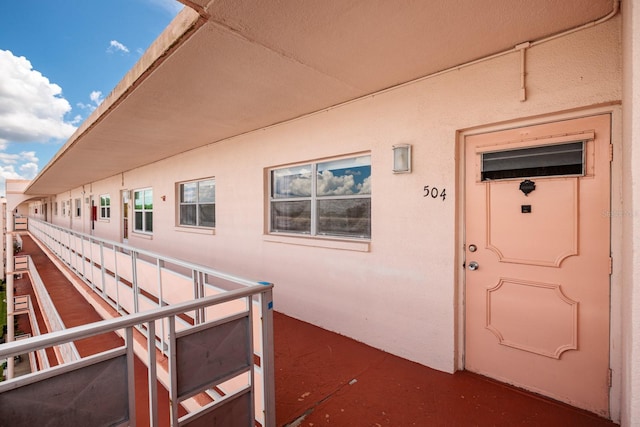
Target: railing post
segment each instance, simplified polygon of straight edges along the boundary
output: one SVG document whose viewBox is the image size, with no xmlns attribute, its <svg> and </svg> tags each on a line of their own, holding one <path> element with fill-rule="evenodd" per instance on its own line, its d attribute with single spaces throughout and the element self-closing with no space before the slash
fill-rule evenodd
<svg viewBox="0 0 640 427">
<path fill-rule="evenodd" d="M 99 288 L 98 287 L 95 280 L 94 273 L 94 268 L 93 247 L 93 243 L 92 239 L 94 239 L 90 236 L 87 238 L 89 246 L 89 251 L 88 249 L 89 254 L 88 259 L 89 257 L 88 265 L 89 263 L 90 273 L 92 286 L 94 286 L 94 288 Z M 85 257 L 86 258 L 83 253 L 83 261 Z"/>
<path fill-rule="evenodd" d="M 136 413 L 135 408 L 136 404 L 135 391 L 135 385 L 134 362 L 135 359 L 134 352 L 133 327 L 128 327 L 125 329 L 126 339 L 126 347 L 127 367 L 128 373 L 127 378 L 128 382 L 129 404 L 129 427 L 136 427 Z"/>
<path fill-rule="evenodd" d="M 198 283 L 199 275 L 198 271 L 194 268 L 192 268 L 191 272 L 192 276 L 193 290 L 193 299 L 196 300 L 199 298 L 199 288 Z M 199 313 L 200 314 L 199 310 L 196 310 L 194 318 L 195 325 L 200 323 Z"/>
<path fill-rule="evenodd" d="M 155 334 L 155 321 L 149 321 L 147 331 L 147 343 L 148 359 L 148 376 L 149 398 L 149 404 L 150 426 L 154 427 L 158 426 L 158 415 L 157 370 L 156 357 Z"/>
<path fill-rule="evenodd" d="M 162 259 L 158 258 L 156 260 L 157 275 L 158 291 L 159 308 L 160 307 L 164 306 L 163 297 L 162 276 L 162 270 L 164 266 L 164 262 Z"/>
<path fill-rule="evenodd" d="M 179 417 L 178 410 L 177 364 L 176 345 L 176 339 L 175 335 L 176 331 L 175 322 L 175 316 L 169 316 L 169 355 L 168 359 L 169 371 L 169 386 L 168 388 L 170 404 L 170 423 L 172 427 L 178 427 L 179 423 L 178 422 Z"/>
<path fill-rule="evenodd" d="M 164 259 L 157 258 L 157 274 L 158 288 L 158 292 L 159 308 L 165 305 L 164 301 L 163 290 L 162 271 L 165 265 Z M 160 343 L 161 353 L 166 356 L 166 351 L 165 324 L 165 320 L 161 321 L 160 339 Z"/>
<path fill-rule="evenodd" d="M 114 258 L 114 277 L 115 281 L 116 303 L 116 309 L 119 313 L 120 311 L 120 303 L 119 294 L 120 280 L 118 272 L 118 248 L 114 246 L 113 248 Z"/>
<path fill-rule="evenodd" d="M 100 240 L 99 244 L 100 252 L 100 257 L 101 279 L 101 287 L 103 296 L 107 296 L 106 287 L 106 274 L 105 270 L 104 249 L 104 242 Z M 92 262 L 92 266 L 93 268 L 93 264 Z"/>
<path fill-rule="evenodd" d="M 253 326 L 255 321 L 253 301 L 253 295 L 250 295 L 245 298 L 245 302 L 248 312 L 249 327 L 248 336 L 248 343 L 250 360 L 253 360 L 250 364 L 250 398 L 253 403 L 250 407 L 250 420 L 252 420 L 252 424 L 255 424 L 256 418 L 256 397 L 260 394 L 256 392 L 256 368 L 254 360 L 256 352 L 255 345 L 254 329 Z M 264 377 L 262 383 L 264 388 L 265 384 Z"/>
<path fill-rule="evenodd" d="M 203 271 L 198 271 L 199 298 L 204 298 L 205 296 L 205 287 L 204 283 L 205 279 L 205 275 Z M 204 307 L 199 310 L 200 323 L 204 323 L 206 320 L 206 311 Z"/>
<path fill-rule="evenodd" d="M 263 353 L 262 364 L 264 395 L 264 415 L 265 427 L 276 427 L 275 406 L 275 365 L 273 331 L 273 292 L 271 287 L 260 293 L 262 324 L 262 351 Z M 264 282 L 259 282 L 264 285 L 271 285 L 270 283 Z"/>
<path fill-rule="evenodd" d="M 135 313 L 139 312 L 139 293 L 137 275 L 137 252 L 133 251 L 131 252 L 132 270 L 132 287 L 133 295 L 134 311 Z"/>
<path fill-rule="evenodd" d="M 85 254 L 84 245 L 85 240 L 83 235 L 80 235 L 80 259 L 82 263 L 82 277 L 85 281 L 85 283 L 88 279 L 87 280 L 86 269 L 86 258 Z M 95 284 L 91 280 L 91 285 L 92 289 L 95 289 Z M 76 256 L 78 256 L 77 249 L 76 251 Z"/>
<path fill-rule="evenodd" d="M 73 271 L 76 271 L 73 266 L 72 259 L 71 237 L 71 232 L 67 232 L 68 242 L 68 248 L 69 258 L 68 263 L 70 267 Z"/>
</svg>

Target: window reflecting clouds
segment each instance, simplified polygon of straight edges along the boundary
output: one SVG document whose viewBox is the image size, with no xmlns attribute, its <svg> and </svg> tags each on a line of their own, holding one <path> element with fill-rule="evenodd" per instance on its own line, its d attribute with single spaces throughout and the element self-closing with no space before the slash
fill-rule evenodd
<svg viewBox="0 0 640 427">
<path fill-rule="evenodd" d="M 270 231 L 344 237 L 371 238 L 371 159 L 369 155 L 271 170 Z"/>
<path fill-rule="evenodd" d="M 306 197 L 310 197 L 312 192 L 311 171 L 311 165 L 302 166 L 273 170 L 272 173 L 272 197 L 277 198 Z"/>
<path fill-rule="evenodd" d="M 350 159 L 343 159 L 329 162 L 319 163 L 317 170 L 317 187 L 316 194 L 319 196 L 331 196 L 361 194 L 371 194 L 370 177 L 371 173 L 370 156 L 364 156 Z"/>
</svg>

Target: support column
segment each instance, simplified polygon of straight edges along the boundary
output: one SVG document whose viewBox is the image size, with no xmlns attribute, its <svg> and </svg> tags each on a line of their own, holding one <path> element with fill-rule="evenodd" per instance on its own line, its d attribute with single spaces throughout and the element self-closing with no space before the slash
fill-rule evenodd
<svg viewBox="0 0 640 427">
<path fill-rule="evenodd" d="M 14 341 L 14 278 L 13 272 L 14 270 L 14 256 L 13 241 L 14 219 L 13 210 L 7 212 L 6 223 L 6 293 L 7 315 L 7 337 L 6 341 L 10 342 Z M 14 360 L 12 356 L 7 359 L 7 367 L 6 378 L 10 379 L 14 378 Z"/>
<path fill-rule="evenodd" d="M 640 82 L 638 78 L 640 74 L 640 4 L 632 0 L 622 0 L 623 24 L 623 142 L 623 203 L 625 212 L 623 226 L 623 262 L 622 353 L 622 381 L 621 426 L 634 426 L 640 419 L 640 355 L 640 182 Z"/>
</svg>

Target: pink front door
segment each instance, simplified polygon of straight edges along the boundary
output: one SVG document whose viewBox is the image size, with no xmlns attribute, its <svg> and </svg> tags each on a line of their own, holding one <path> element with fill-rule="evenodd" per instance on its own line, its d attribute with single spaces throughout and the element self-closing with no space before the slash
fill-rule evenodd
<svg viewBox="0 0 640 427">
<path fill-rule="evenodd" d="M 551 397 L 605 416 L 609 416 L 610 214 L 610 115 L 600 115 L 577 119 L 476 135 L 466 137 L 465 194 L 465 369 Z"/>
</svg>

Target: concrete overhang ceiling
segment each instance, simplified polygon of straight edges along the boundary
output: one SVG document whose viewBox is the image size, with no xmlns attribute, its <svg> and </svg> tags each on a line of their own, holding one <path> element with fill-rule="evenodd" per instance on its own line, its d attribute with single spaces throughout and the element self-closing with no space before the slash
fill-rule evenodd
<svg viewBox="0 0 640 427">
<path fill-rule="evenodd" d="M 28 194 L 55 194 L 202 146 L 311 113 L 486 56 L 511 49 L 518 44 L 539 39 L 601 19 L 614 10 L 613 0 L 425 0 L 409 1 L 329 0 L 315 1 L 293 0 L 254 1 L 248 0 L 184 1 L 188 4 L 96 111 L 86 121 L 26 189 Z"/>
</svg>

